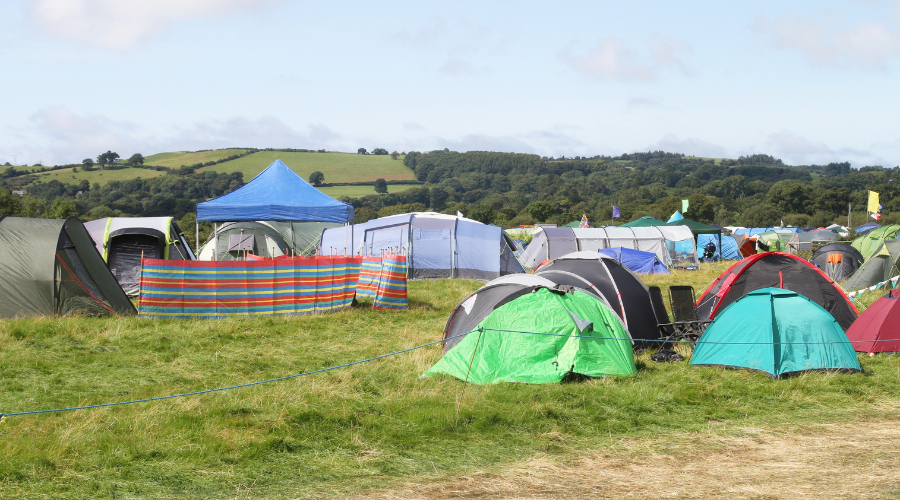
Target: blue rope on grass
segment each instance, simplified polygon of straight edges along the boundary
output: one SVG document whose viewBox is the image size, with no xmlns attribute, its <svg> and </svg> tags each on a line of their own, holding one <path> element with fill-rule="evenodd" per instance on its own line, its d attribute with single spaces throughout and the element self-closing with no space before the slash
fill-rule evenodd
<svg viewBox="0 0 900 500">
<path fill-rule="evenodd" d="M 398 351 L 348 363 L 297 374 L 243 384 L 178 394 L 118 402 L 43 410 L 7 413 L 0 413 L 0 424 L 7 417 L 37 414 L 62 412 L 125 405 L 199 395 L 236 389 L 281 381 L 334 370 L 402 354 L 464 336 L 476 331 L 492 331 L 522 334 L 579 338 L 601 340 L 624 340 L 663 343 L 696 343 L 692 340 L 681 341 L 657 339 L 628 339 L 616 337 L 605 337 L 561 334 L 488 328 L 479 328 L 472 331 Z M 900 341 L 900 339 L 886 339 L 882 340 L 850 341 L 844 342 L 708 342 L 716 344 L 741 345 L 810 345 Z"/>
<path fill-rule="evenodd" d="M 119 402 L 53 409 L 6 413 L 0 413 L 0 422 L 6 417 L 36 414 L 60 412 L 107 407 L 155 401 L 212 393 L 281 381 L 334 370 L 381 359 L 401 354 L 433 345 L 466 335 L 471 332 L 467 332 L 449 338 L 431 342 L 410 348 L 374 357 L 334 366 L 287 376 L 249 383 L 179 394 Z"/>
</svg>

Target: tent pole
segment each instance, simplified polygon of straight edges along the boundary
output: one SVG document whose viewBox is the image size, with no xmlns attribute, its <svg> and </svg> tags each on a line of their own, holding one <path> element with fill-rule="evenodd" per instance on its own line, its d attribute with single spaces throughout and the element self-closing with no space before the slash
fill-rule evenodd
<svg viewBox="0 0 900 500">
<path fill-rule="evenodd" d="M 852 204 L 848 204 L 848 233 L 849 235 L 849 231 L 852 227 L 851 222 Z"/>
<path fill-rule="evenodd" d="M 214 238 L 213 245 L 214 243 L 213 250 L 213 261 L 217 261 L 217 247 L 218 239 L 217 222 L 214 222 Z"/>
<path fill-rule="evenodd" d="M 195 218 L 195 251 L 198 255 L 199 253 L 199 220 Z"/>
</svg>

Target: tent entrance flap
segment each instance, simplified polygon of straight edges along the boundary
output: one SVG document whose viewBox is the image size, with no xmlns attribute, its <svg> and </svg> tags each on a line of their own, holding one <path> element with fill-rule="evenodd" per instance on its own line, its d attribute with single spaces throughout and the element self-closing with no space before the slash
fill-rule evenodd
<svg viewBox="0 0 900 500">
<path fill-rule="evenodd" d="M 412 256 L 411 272 L 414 278 L 439 278 L 449 275 L 453 266 L 452 259 L 452 231 L 448 229 L 412 229 L 412 245 L 416 250 Z"/>
</svg>

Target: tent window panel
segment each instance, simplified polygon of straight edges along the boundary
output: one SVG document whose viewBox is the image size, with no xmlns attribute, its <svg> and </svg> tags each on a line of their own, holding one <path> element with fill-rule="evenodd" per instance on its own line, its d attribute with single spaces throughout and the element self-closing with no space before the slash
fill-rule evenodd
<svg viewBox="0 0 900 500">
<path fill-rule="evenodd" d="M 439 278 L 450 277 L 453 262 L 451 234 L 451 229 L 437 230 L 413 229 L 412 274 L 416 278 Z"/>
<path fill-rule="evenodd" d="M 248 251 L 255 252 L 256 248 L 256 240 L 253 234 L 230 234 L 228 240 L 228 251 Z"/>
<path fill-rule="evenodd" d="M 588 251 L 595 252 L 601 249 L 607 248 L 607 240 L 604 238 L 578 238 L 578 243 L 579 251 Z"/>
</svg>

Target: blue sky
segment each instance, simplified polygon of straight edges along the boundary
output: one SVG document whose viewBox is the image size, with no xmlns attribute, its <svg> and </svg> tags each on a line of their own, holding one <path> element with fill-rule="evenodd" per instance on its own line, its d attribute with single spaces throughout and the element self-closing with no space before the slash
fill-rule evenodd
<svg viewBox="0 0 900 500">
<path fill-rule="evenodd" d="M 900 5 L 899 1 L 611 2 L 440 1 L 320 2 L 285 0 L 5 0 L 0 3 L 0 93 L 0 162 L 59 164 L 79 161 L 111 149 L 123 155 L 241 146 L 355 151 L 359 147 L 404 151 L 436 149 L 514 151 L 556 156 L 610 155 L 659 149 L 701 156 L 728 157 L 767 152 L 792 164 L 850 161 L 854 165 L 900 165 Z"/>
</svg>

